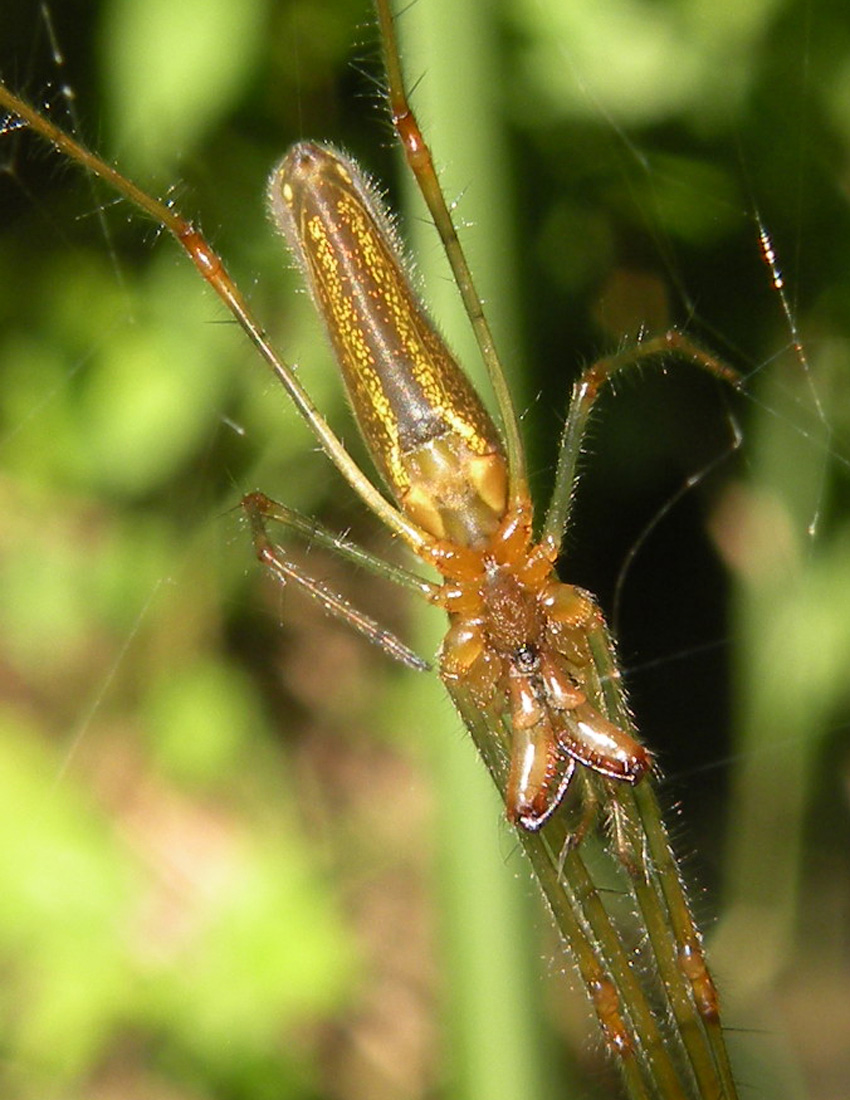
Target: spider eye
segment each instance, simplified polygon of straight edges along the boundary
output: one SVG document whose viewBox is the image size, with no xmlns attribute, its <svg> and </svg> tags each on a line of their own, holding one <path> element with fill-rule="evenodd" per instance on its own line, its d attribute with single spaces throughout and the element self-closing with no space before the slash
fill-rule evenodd
<svg viewBox="0 0 850 1100">
<path fill-rule="evenodd" d="M 517 648 L 514 653 L 514 662 L 516 667 L 520 672 L 529 673 L 536 671 L 539 664 L 539 649 L 532 643 L 524 643 Z"/>
</svg>

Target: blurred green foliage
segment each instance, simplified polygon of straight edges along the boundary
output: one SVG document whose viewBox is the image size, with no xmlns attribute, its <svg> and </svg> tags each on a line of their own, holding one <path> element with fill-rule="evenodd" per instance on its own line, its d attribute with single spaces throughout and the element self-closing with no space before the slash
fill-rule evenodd
<svg viewBox="0 0 850 1100">
<path fill-rule="evenodd" d="M 17 130 L 0 142 L 0 969 L 0 1092 L 4 1097 L 191 1098 L 479 1096 L 564 1095 L 571 1064 L 583 1062 L 581 1095 L 610 1095 L 617 1087 L 587 1035 L 586 1009 L 559 974 L 569 963 L 537 941 L 524 873 L 493 801 L 470 793 L 478 777 L 446 698 L 258 574 L 236 509 L 242 492 L 258 487 L 387 553 L 396 552 L 340 484 L 249 351 L 168 239 Z M 661 519 L 628 572 L 617 627 L 638 720 L 685 808 L 684 846 L 710 896 L 696 906 L 716 927 L 716 953 L 731 1026 L 753 1029 L 736 1042 L 742 1080 L 772 1098 L 843 1096 L 849 1081 L 847 755 L 848 577 L 847 96 L 850 18 L 840 3 L 679 0 L 510 0 L 476 7 L 478 27 L 462 35 L 460 7 L 422 0 L 404 18 L 431 17 L 433 42 L 410 47 L 410 73 L 461 221 L 521 397 L 537 490 L 545 497 L 569 382 L 581 364 L 649 328 L 682 323 L 749 376 L 740 403 L 684 370 L 623 383 L 598 420 L 568 544 L 568 579 L 598 591 L 608 611 L 623 560 L 649 521 L 680 487 L 728 450 L 734 422 L 744 445 Z M 374 81 L 381 79 L 370 13 L 360 1 L 170 4 L 134 0 L 55 4 L 50 15 L 65 64 L 57 68 L 34 0 L 9 0 L 0 61 L 4 78 L 203 226 L 323 409 L 357 450 L 326 348 L 266 219 L 261 198 L 269 168 L 302 135 L 344 144 L 401 200 L 392 146 Z M 413 627 L 407 600 L 315 551 L 304 560 L 392 627 L 433 647 L 437 622 Z M 810 364 L 805 374 L 757 243 L 756 209 L 773 236 Z M 429 268 L 438 245 L 426 235 L 415 253 L 444 326 L 452 288 Z M 569 1038 L 569 1059 L 551 1036 Z"/>
</svg>

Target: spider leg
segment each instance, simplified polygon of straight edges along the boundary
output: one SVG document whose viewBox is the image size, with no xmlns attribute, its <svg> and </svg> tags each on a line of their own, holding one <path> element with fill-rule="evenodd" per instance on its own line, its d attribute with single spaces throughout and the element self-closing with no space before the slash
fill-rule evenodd
<svg viewBox="0 0 850 1100">
<path fill-rule="evenodd" d="M 542 541 L 548 541 L 559 547 L 568 526 L 582 445 L 588 422 L 596 401 L 604 387 L 620 372 L 653 359 L 687 361 L 738 389 L 743 381 L 739 373 L 676 329 L 672 329 L 662 335 L 644 340 L 614 355 L 601 359 L 587 367 L 573 387 L 566 420 L 561 439 L 554 489 L 542 530 Z"/>
<path fill-rule="evenodd" d="M 267 523 L 276 522 L 288 527 L 385 578 L 418 591 L 428 599 L 438 588 L 400 567 L 376 557 L 293 510 L 272 500 L 261 493 L 252 493 L 243 498 L 242 505 L 250 525 L 257 557 L 276 577 L 283 586 L 291 580 L 320 604 L 327 613 L 349 625 L 396 660 L 418 671 L 427 671 L 431 666 L 396 637 L 321 581 L 311 576 L 290 558 L 279 544 L 273 543 L 268 534 Z"/>
</svg>

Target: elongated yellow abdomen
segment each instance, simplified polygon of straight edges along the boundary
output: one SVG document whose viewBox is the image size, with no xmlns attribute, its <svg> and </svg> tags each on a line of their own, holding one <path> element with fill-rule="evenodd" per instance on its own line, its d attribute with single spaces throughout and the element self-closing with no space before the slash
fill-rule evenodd
<svg viewBox="0 0 850 1100">
<path fill-rule="evenodd" d="M 292 148 L 270 178 L 269 199 L 273 217 L 300 262 L 331 339 L 358 424 L 375 463 L 403 509 L 430 534 L 472 546 L 490 537 L 504 514 L 506 503 L 506 466 L 498 433 L 483 405 L 414 294 L 402 265 L 393 229 L 370 185 L 352 162 L 327 146 L 304 142 Z"/>
</svg>

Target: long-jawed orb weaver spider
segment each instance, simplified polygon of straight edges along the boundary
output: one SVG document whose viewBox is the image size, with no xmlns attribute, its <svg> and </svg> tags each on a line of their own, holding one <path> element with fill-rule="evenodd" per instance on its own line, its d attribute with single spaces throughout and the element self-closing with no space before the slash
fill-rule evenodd
<svg viewBox="0 0 850 1100">
<path fill-rule="evenodd" d="M 605 631 L 601 616 L 590 595 L 556 580 L 553 568 L 559 545 L 551 535 L 533 544 L 532 509 L 524 479 L 506 460 L 495 426 L 413 295 L 394 250 L 389 224 L 354 164 L 329 149 L 303 143 L 293 148 L 271 178 L 269 205 L 300 262 L 335 349 L 356 417 L 375 461 L 398 503 L 405 522 L 397 527 L 418 554 L 442 574 L 444 584 L 422 589 L 430 601 L 447 610 L 451 626 L 441 649 L 440 671 L 444 681 L 500 720 L 505 713 L 511 730 L 510 767 L 506 796 L 508 818 L 528 830 L 538 830 L 558 808 L 578 764 L 607 777 L 637 783 L 649 766 L 649 755 L 633 737 L 606 719 L 590 701 L 587 670 L 592 663 L 589 636 Z M 292 574 L 292 567 L 268 539 L 264 520 L 287 518 L 273 502 L 255 494 L 245 500 L 260 558 L 282 577 Z M 316 596 L 388 648 L 390 641 L 316 589 Z M 581 384 L 586 393 L 599 386 L 589 376 Z M 417 135 L 406 138 L 419 151 L 422 139 Z"/>
<path fill-rule="evenodd" d="M 336 349 L 362 433 L 397 503 L 393 506 L 354 463 L 285 361 L 274 351 L 219 258 L 196 228 L 84 148 L 3 88 L 0 103 L 67 155 L 110 184 L 172 233 L 262 354 L 337 468 L 384 523 L 443 578 L 439 585 L 378 561 L 256 492 L 243 500 L 259 558 L 281 579 L 298 582 L 326 608 L 415 669 L 425 666 L 406 646 L 297 567 L 266 532 L 271 520 L 301 530 L 445 608 L 451 622 L 440 654 L 440 672 L 504 793 L 508 817 L 516 824 L 573 953 L 609 1046 L 617 1054 L 631 1095 L 684 1096 L 692 1077 L 699 1095 L 735 1096 L 719 1020 L 717 999 L 647 778 L 652 757 L 634 735 L 619 685 L 616 661 L 601 613 L 589 593 L 558 581 L 554 569 L 569 516 L 571 493 L 584 431 L 596 398 L 611 377 L 651 357 L 678 356 L 735 386 L 737 375 L 676 330 L 586 368 L 573 390 L 559 457 L 553 500 L 536 536 L 517 418 L 484 313 L 437 180 L 431 156 L 407 99 L 389 5 L 378 0 L 393 123 L 445 246 L 497 398 L 505 442 L 413 296 L 394 252 L 393 235 L 372 193 L 350 161 L 320 145 L 296 145 L 271 177 L 271 207 L 299 257 Z M 685 1075 L 664 1049 L 655 1016 L 586 874 L 578 846 L 599 806 L 610 818 L 613 848 L 632 883 L 684 1052 Z M 583 813 L 575 825 L 557 812 L 571 783 L 581 784 Z"/>
</svg>

